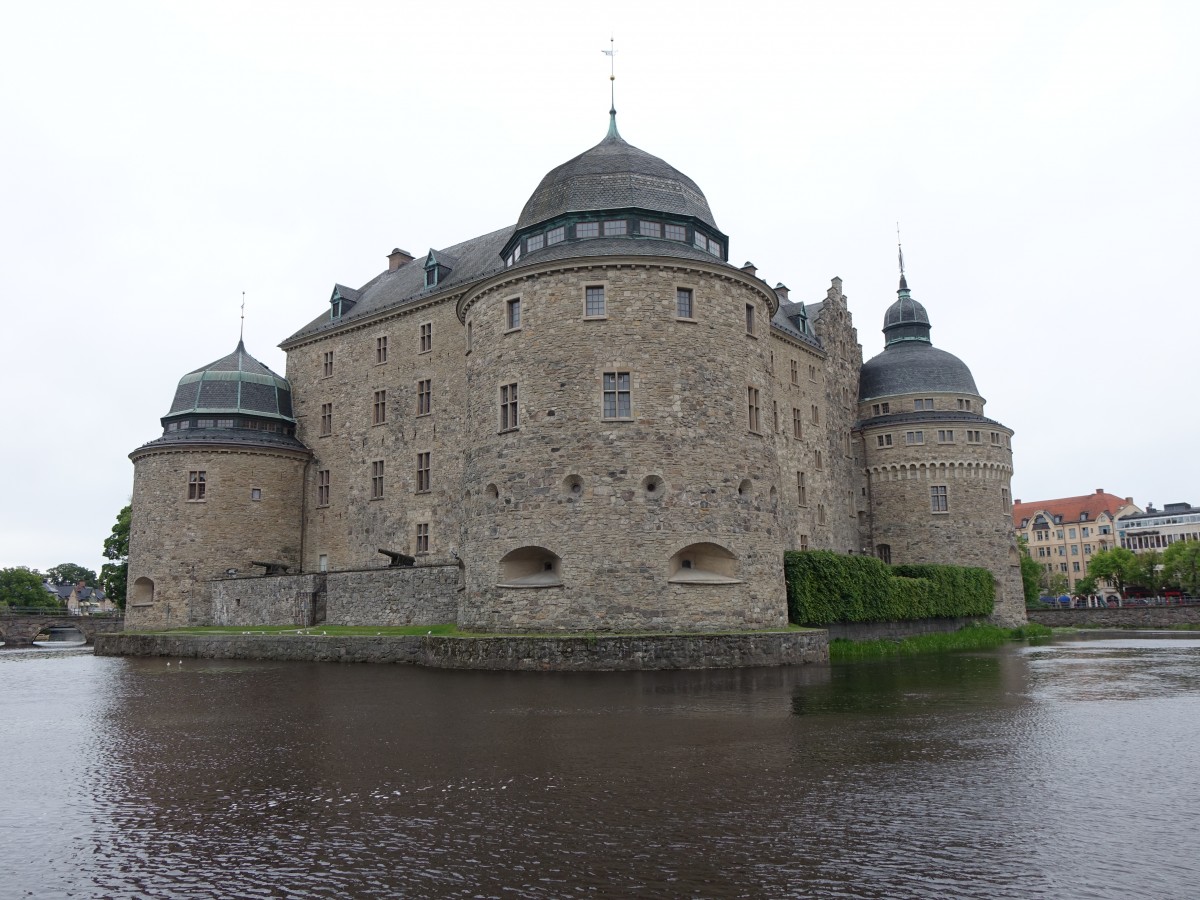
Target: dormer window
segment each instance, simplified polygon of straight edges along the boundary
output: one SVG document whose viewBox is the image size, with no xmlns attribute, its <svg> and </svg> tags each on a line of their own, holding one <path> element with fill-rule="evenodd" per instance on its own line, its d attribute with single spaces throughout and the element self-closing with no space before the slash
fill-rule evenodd
<svg viewBox="0 0 1200 900">
<path fill-rule="evenodd" d="M 1089 520 L 1088 519 L 1088 514 L 1086 511 L 1082 511 L 1080 516 L 1080 520 L 1081 522 Z"/>
<path fill-rule="evenodd" d="M 358 292 L 340 285 L 335 285 L 330 301 L 331 305 L 331 319 L 339 319 L 352 308 L 359 296 Z"/>
<path fill-rule="evenodd" d="M 425 288 L 431 288 L 445 281 L 451 271 L 454 260 L 444 257 L 440 260 L 431 249 L 425 263 Z"/>
<path fill-rule="evenodd" d="M 544 236 L 540 234 L 527 237 L 526 244 L 527 253 L 542 249 L 544 242 Z"/>
</svg>

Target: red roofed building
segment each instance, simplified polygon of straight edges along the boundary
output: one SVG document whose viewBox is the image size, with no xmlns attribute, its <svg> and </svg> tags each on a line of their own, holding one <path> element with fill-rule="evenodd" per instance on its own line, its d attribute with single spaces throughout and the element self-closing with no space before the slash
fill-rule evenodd
<svg viewBox="0 0 1200 900">
<path fill-rule="evenodd" d="M 1015 501 L 1012 510 L 1014 530 L 1019 537 L 1026 537 L 1032 558 L 1039 563 L 1047 574 L 1061 573 L 1067 576 L 1070 590 L 1074 590 L 1077 581 L 1086 575 L 1088 562 L 1094 553 L 1118 546 L 1115 521 L 1121 515 L 1141 511 L 1129 497 L 1122 498 L 1098 488 L 1093 494 L 1032 502 Z"/>
</svg>

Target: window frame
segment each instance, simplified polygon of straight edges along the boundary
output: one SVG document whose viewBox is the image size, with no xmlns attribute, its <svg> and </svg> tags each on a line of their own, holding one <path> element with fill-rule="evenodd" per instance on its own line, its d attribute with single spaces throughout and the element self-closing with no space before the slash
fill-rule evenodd
<svg viewBox="0 0 1200 900">
<path fill-rule="evenodd" d="M 762 434 L 761 425 L 760 393 L 758 388 L 750 384 L 747 388 L 748 420 L 748 430 L 753 434 Z"/>
<path fill-rule="evenodd" d="M 388 360 L 388 338 L 386 335 L 376 337 L 375 365 L 379 365 L 386 364 Z"/>
<path fill-rule="evenodd" d="M 428 321 L 420 324 L 419 329 L 419 355 L 432 352 L 432 321 Z"/>
<path fill-rule="evenodd" d="M 414 493 L 429 493 L 431 490 L 431 451 L 421 451 L 417 453 L 416 472 L 416 487 Z"/>
<path fill-rule="evenodd" d="M 613 369 L 603 371 L 601 378 L 601 418 L 605 421 L 633 421 L 632 398 L 632 370 Z M 623 394 L 626 401 L 626 413 L 621 415 L 621 400 Z M 611 394 L 613 415 L 608 415 L 609 405 L 608 400 Z M 621 375 L 625 378 L 625 389 L 621 387 Z M 610 389 L 608 379 L 612 377 L 612 386 Z"/>
<path fill-rule="evenodd" d="M 522 330 L 523 326 L 522 310 L 521 305 L 521 296 L 506 298 L 504 309 L 504 333 L 509 333 Z"/>
<path fill-rule="evenodd" d="M 318 437 L 328 437 L 332 435 L 332 426 L 333 402 L 322 403 L 320 408 L 319 429 Z"/>
<path fill-rule="evenodd" d="M 519 381 L 513 381 L 500 385 L 499 390 L 500 403 L 499 408 L 499 432 L 502 433 L 519 430 L 520 426 L 519 417 Z"/>
<path fill-rule="evenodd" d="M 207 485 L 206 470 L 189 470 L 188 479 L 187 502 L 206 502 L 206 489 Z"/>
<path fill-rule="evenodd" d="M 416 417 L 422 417 L 431 415 L 432 411 L 432 378 L 418 379 L 416 391 L 417 397 L 417 406 Z"/>
<path fill-rule="evenodd" d="M 949 512 L 948 495 L 948 485 L 930 485 L 930 512 L 936 514 L 944 514 Z"/>
<path fill-rule="evenodd" d="M 371 500 L 379 500 L 384 498 L 384 471 L 385 461 L 381 459 L 379 460 L 373 460 L 371 464 Z"/>
<path fill-rule="evenodd" d="M 676 285 L 676 291 L 675 318 L 679 321 L 693 322 L 697 321 L 695 314 L 695 291 L 693 287 Z M 686 313 L 682 311 L 686 302 Z M 685 294 L 686 296 L 686 301 L 684 301 Z"/>
<path fill-rule="evenodd" d="M 386 389 L 381 389 L 373 391 L 373 410 L 372 425 L 375 426 L 386 424 L 387 420 L 387 393 Z"/>
<path fill-rule="evenodd" d="M 323 353 L 322 366 L 322 377 L 327 378 L 332 377 L 334 373 L 334 351 L 330 350 Z"/>
<path fill-rule="evenodd" d="M 602 320 L 607 318 L 607 293 L 605 284 L 590 284 L 584 286 L 584 297 L 583 320 Z M 593 301 L 598 301 L 598 311 L 593 311 Z"/>
<path fill-rule="evenodd" d="M 328 507 L 330 503 L 331 471 L 328 469 L 321 469 L 317 471 L 317 507 Z"/>
</svg>

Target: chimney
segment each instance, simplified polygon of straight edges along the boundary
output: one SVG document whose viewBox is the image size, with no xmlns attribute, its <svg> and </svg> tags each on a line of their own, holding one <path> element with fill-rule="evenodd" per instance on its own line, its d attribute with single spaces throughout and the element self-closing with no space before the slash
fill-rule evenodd
<svg viewBox="0 0 1200 900">
<path fill-rule="evenodd" d="M 1133 501 L 1132 497 L 1126 497 L 1125 499 L 1125 503 L 1129 505 L 1133 505 Z"/>
<path fill-rule="evenodd" d="M 783 302 L 789 302 L 789 289 L 781 282 L 774 287 L 775 292 Z"/>
<path fill-rule="evenodd" d="M 412 261 L 414 257 L 406 251 L 395 247 L 388 256 L 389 264 L 389 271 L 393 271 L 399 268 L 400 266 Z"/>
<path fill-rule="evenodd" d="M 1098 488 L 1094 491 L 1097 495 L 1101 495 L 1105 492 L 1103 488 Z"/>
<path fill-rule="evenodd" d="M 756 276 L 757 268 L 752 262 L 748 261 L 741 267 L 741 270 L 751 276 Z"/>
<path fill-rule="evenodd" d="M 1022 503 L 1022 500 L 1018 498 L 1014 500 L 1014 504 L 1018 504 L 1018 505 Z"/>
</svg>

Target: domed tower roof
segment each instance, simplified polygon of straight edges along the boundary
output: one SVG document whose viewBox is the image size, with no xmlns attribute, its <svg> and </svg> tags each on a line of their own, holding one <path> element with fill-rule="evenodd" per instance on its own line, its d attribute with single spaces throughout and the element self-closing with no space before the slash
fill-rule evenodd
<svg viewBox="0 0 1200 900">
<path fill-rule="evenodd" d="M 180 379 L 166 421 L 184 415 L 198 414 L 213 415 L 246 414 L 261 418 L 273 418 L 293 423 L 291 389 L 288 381 L 251 356 L 240 342 L 231 354 L 186 374 Z"/>
<path fill-rule="evenodd" d="M 860 374 L 859 401 L 902 394 L 925 392 L 948 392 L 979 396 L 972 374 L 966 364 L 952 354 L 933 347 L 930 338 L 931 325 L 925 307 L 912 298 L 905 277 L 902 273 L 897 299 L 885 313 L 883 331 L 887 341 L 884 351 L 863 364 Z"/>
<path fill-rule="evenodd" d="M 608 134 L 599 144 L 550 171 L 542 180 L 525 205 L 517 223 L 519 230 L 571 213 L 623 209 L 639 209 L 695 218 L 713 228 L 717 227 L 705 196 L 693 180 L 663 160 L 627 143 L 617 132 L 615 114 L 611 114 Z"/>
</svg>

